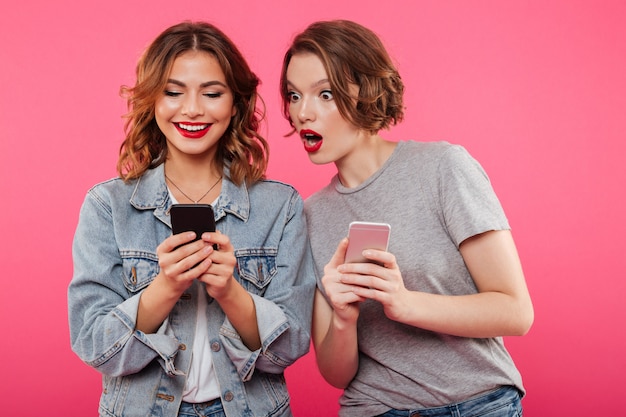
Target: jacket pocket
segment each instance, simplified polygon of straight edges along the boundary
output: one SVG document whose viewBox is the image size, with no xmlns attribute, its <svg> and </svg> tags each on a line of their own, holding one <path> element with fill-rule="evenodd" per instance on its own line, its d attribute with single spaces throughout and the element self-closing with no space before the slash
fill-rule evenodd
<svg viewBox="0 0 626 417">
<path fill-rule="evenodd" d="M 237 261 L 237 271 L 240 278 L 240 282 L 248 292 L 263 296 L 266 288 L 277 271 L 276 260 L 277 250 L 269 248 L 260 248 L 258 249 L 250 249 L 236 250 L 235 254 Z"/>
<path fill-rule="evenodd" d="M 126 251 L 121 253 L 123 265 L 123 279 L 124 285 L 130 293 L 137 293 L 149 285 L 159 272 L 158 258 L 155 254 L 146 252 L 132 251 Z"/>
</svg>

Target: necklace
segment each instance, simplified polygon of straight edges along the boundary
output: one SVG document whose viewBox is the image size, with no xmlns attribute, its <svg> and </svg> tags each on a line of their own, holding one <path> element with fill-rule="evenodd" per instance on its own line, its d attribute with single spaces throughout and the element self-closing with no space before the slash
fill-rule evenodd
<svg viewBox="0 0 626 417">
<path fill-rule="evenodd" d="M 222 178 L 222 176 L 220 176 L 216 182 L 197 200 L 195 200 L 190 197 L 181 189 L 165 174 L 164 174 L 166 179 L 184 196 L 195 204 L 198 204 L 203 198 L 207 196 L 212 189 L 219 183 Z"/>
</svg>

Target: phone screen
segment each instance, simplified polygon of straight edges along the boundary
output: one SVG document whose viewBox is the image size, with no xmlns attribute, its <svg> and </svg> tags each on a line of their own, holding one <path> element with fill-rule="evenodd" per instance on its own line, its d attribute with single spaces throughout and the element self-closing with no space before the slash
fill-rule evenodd
<svg viewBox="0 0 626 417">
<path fill-rule="evenodd" d="M 193 240 L 199 240 L 204 232 L 214 232 L 216 229 L 214 213 L 211 205 L 205 204 L 176 204 L 171 206 L 170 213 L 173 234 L 191 231 L 196 232 L 196 238 Z"/>
<path fill-rule="evenodd" d="M 362 252 L 367 249 L 374 249 L 386 251 L 388 246 L 390 230 L 390 225 L 385 223 L 359 222 L 352 222 L 349 227 L 349 243 L 347 248 L 345 262 L 372 262 L 362 256 Z"/>
</svg>

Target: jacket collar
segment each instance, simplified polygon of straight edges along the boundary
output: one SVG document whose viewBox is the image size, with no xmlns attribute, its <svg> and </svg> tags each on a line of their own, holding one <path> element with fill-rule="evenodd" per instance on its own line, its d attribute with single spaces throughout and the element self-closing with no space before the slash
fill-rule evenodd
<svg viewBox="0 0 626 417">
<path fill-rule="evenodd" d="M 164 164 L 160 165 L 147 171 L 138 179 L 134 190 L 130 199 L 130 204 L 138 210 L 155 210 L 155 216 L 169 223 L 167 219 L 172 203 L 169 194 L 164 175 Z M 250 203 L 248 190 L 245 182 L 240 186 L 236 186 L 229 178 L 230 171 L 228 165 L 224 167 L 224 176 L 222 182 L 222 189 L 215 210 L 217 221 L 228 213 L 235 215 L 245 222 L 248 220 L 250 211 Z"/>
</svg>

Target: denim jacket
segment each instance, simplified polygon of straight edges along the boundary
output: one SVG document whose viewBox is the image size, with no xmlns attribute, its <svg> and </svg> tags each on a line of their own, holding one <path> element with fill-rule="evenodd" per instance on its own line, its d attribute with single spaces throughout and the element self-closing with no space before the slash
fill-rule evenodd
<svg viewBox="0 0 626 417">
<path fill-rule="evenodd" d="M 159 272 L 156 248 L 171 232 L 169 212 L 171 205 L 162 165 L 127 184 L 118 178 L 99 184 L 90 189 L 82 206 L 73 245 L 74 274 L 68 290 L 69 319 L 72 348 L 83 361 L 103 374 L 103 390 L 99 409 L 101 416 L 176 416 L 190 366 L 196 319 L 197 291 L 204 291 L 203 285 L 196 281 L 179 299 L 168 317 L 154 335 L 135 330 L 140 295 Z M 290 416 L 291 412 L 283 370 L 309 351 L 310 329 L 315 280 L 301 197 L 291 186 L 273 181 L 260 181 L 250 186 L 237 186 L 229 180 L 226 169 L 221 194 L 215 208 L 217 229 L 229 236 L 238 262 L 233 275 L 253 297 L 262 345 L 256 352 L 248 349 L 217 303 L 210 298 L 206 312 L 213 364 L 220 388 L 223 406 L 227 416 Z"/>
</svg>

